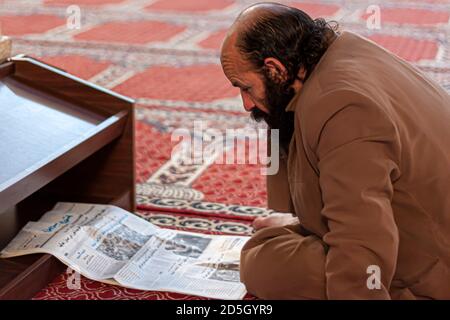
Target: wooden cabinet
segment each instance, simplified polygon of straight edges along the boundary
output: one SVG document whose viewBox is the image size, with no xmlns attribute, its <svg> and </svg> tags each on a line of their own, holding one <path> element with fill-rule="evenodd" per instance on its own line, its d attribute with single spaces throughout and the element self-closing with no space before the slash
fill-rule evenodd
<svg viewBox="0 0 450 320">
<path fill-rule="evenodd" d="M 97 86 L 32 58 L 24 56 L 17 56 L 0 63 L 0 249 L 4 248 L 9 242 L 28 221 L 38 220 L 43 213 L 51 209 L 56 202 L 61 201 L 112 204 L 130 211 L 135 210 L 134 128 L 133 100 Z M 21 299 L 30 298 L 66 267 L 50 255 L 31 255 L 12 259 L 0 259 L 0 299 Z"/>
</svg>

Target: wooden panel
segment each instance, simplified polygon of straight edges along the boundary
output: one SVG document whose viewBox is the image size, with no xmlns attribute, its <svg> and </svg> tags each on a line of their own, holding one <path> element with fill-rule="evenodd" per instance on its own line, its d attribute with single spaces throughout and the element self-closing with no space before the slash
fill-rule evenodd
<svg viewBox="0 0 450 320">
<path fill-rule="evenodd" d="M 14 63 L 12 62 L 6 62 L 2 64 L 0 64 L 0 79 L 1 79 L 5 77 L 13 74 L 14 72 Z"/>
<path fill-rule="evenodd" d="M 48 161 L 46 165 L 33 167 L 30 174 L 18 178 L 0 191 L 0 249 L 4 247 L 29 220 L 36 221 L 58 201 L 88 202 L 92 203 L 113 204 L 129 211 L 135 211 L 134 118 L 134 108 L 132 100 L 109 91 L 28 58 L 23 57 L 12 59 L 13 63 L 0 64 L 0 78 L 12 78 L 24 85 L 27 93 L 37 90 L 49 94 L 70 104 L 70 112 L 82 111 L 76 115 L 80 119 L 87 116 L 89 122 L 95 125 L 98 130 L 94 135 L 81 138 L 83 142 L 70 146 L 52 161 Z M 30 298 L 64 268 L 56 259 L 47 255 L 35 255 L 8 259 L 0 259 L 0 299 L 23 299 Z M 9 155 L 2 153 L 2 159 Z"/>
<path fill-rule="evenodd" d="M 54 181 L 42 190 L 48 193 L 66 201 L 88 202 L 101 203 L 109 203 L 114 204 L 126 210 L 131 211 L 135 211 L 135 191 L 134 134 L 133 117 L 130 116 L 124 132 L 120 138 L 93 155 Z"/>
<path fill-rule="evenodd" d="M 8 181 L 33 166 L 45 160 L 54 154 L 66 149 L 68 145 L 86 136 L 86 133 L 95 131 L 98 125 L 107 118 L 94 113 L 88 114 L 74 105 L 68 104 L 63 101 L 55 99 L 48 95 L 40 95 L 29 88 L 22 86 L 7 77 L 4 81 L 0 81 L 0 150 L 9 156 L 0 158 L 0 186 Z"/>
<path fill-rule="evenodd" d="M 35 254 L 26 256 L 4 259 L 0 259 L 0 299 L 27 299 L 32 297 L 49 282 L 65 269 L 65 266 L 55 258 L 46 254 Z M 28 221 L 34 221 L 39 219 L 43 214 L 51 209 L 56 203 L 58 199 L 53 199 L 44 195 L 38 191 L 8 210 L 0 214 L 0 248 L 3 248 Z"/>
<path fill-rule="evenodd" d="M 66 268 L 61 262 L 52 256 L 47 254 L 41 255 L 39 254 L 19 257 L 11 259 L 0 259 L 0 286 L 0 300 L 8 300 L 27 299 L 31 298 L 51 281 L 59 274 L 65 270 Z M 6 283 L 3 287 L 2 283 Z"/>
<path fill-rule="evenodd" d="M 134 164 L 130 164 L 131 169 L 126 169 L 130 158 L 134 157 L 133 125 L 134 119 L 132 100 L 95 86 L 64 72 L 27 58 L 13 58 L 14 74 L 3 79 L 0 89 L 0 105 L 1 149 L 6 151 L 7 157 L 2 157 L 0 163 L 3 169 L 0 175 L 0 213 L 54 179 L 122 134 L 121 142 L 111 148 L 114 160 L 109 160 L 109 152 L 103 152 L 108 160 L 101 161 L 101 154 L 95 162 L 98 162 L 95 171 L 99 170 L 99 163 L 120 163 L 108 169 L 101 176 L 110 176 L 98 183 L 96 195 L 105 198 L 105 193 L 111 199 L 122 197 L 125 192 L 122 187 L 114 188 L 114 195 L 110 194 L 111 175 L 117 177 L 123 185 L 129 186 L 134 177 Z M 107 111 L 101 105 L 105 100 L 109 102 Z M 75 183 L 81 176 L 77 175 L 74 179 Z M 129 196 L 134 198 L 134 190 Z M 86 166 L 83 171 L 90 172 Z"/>
<path fill-rule="evenodd" d="M 51 93 L 68 101 L 106 115 L 111 115 L 128 108 L 135 102 L 131 99 L 126 97 L 66 73 L 56 68 L 50 66 L 31 58 L 23 56 L 18 56 L 11 59 L 15 65 L 15 70 L 14 77 L 23 82 L 40 90 Z"/>
<path fill-rule="evenodd" d="M 6 171 L 4 175 L 8 178 L 0 186 L 0 212 L 9 208 L 15 203 L 20 201 L 59 176 L 122 134 L 125 122 L 127 118 L 126 114 L 121 114 L 109 122 L 102 126 L 98 126 L 95 130 L 85 137 L 80 138 L 73 141 L 59 149 L 54 154 L 50 154 L 48 158 L 43 158 L 39 161 L 32 164 L 17 174 L 14 172 L 9 175 Z M 24 158 L 28 152 L 34 152 L 34 150 L 24 150 L 23 153 Z"/>
</svg>

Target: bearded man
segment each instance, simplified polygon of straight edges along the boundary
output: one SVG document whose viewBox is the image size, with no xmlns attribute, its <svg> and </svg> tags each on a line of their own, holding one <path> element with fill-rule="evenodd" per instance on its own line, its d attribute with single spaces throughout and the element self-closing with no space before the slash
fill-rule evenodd
<svg viewBox="0 0 450 320">
<path fill-rule="evenodd" d="M 256 231 L 241 252 L 241 280 L 250 292 L 260 298 L 277 299 L 450 299 L 450 97 L 446 91 L 411 65 L 368 40 L 351 32 L 339 32 L 322 19 L 314 20 L 300 10 L 277 4 L 255 4 L 242 12 L 231 28 L 222 46 L 221 63 L 225 74 L 232 84 L 240 89 L 244 107 L 257 120 L 264 119 L 270 128 L 279 130 L 280 141 L 271 141 L 280 144 L 280 169 L 276 175 L 268 176 L 268 207 L 280 212 L 291 212 L 296 216 L 281 214 L 255 220 Z"/>
</svg>

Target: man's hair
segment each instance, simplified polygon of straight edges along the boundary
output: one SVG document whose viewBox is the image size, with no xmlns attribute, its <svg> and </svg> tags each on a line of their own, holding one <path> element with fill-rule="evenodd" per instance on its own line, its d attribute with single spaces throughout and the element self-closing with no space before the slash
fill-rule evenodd
<svg viewBox="0 0 450 320">
<path fill-rule="evenodd" d="M 282 5 L 276 4 L 269 10 L 264 10 L 261 14 L 250 21 L 246 21 L 241 31 L 238 35 L 236 45 L 238 49 L 243 55 L 244 59 L 250 62 L 256 70 L 260 70 L 264 69 L 264 60 L 269 57 L 273 57 L 277 59 L 286 67 L 288 74 L 288 82 L 292 82 L 296 77 L 301 67 L 305 68 L 307 78 L 328 47 L 330 37 L 334 35 L 338 28 L 337 22 L 327 23 L 324 19 L 320 18 L 314 20 L 304 12 L 298 9 Z"/>
</svg>

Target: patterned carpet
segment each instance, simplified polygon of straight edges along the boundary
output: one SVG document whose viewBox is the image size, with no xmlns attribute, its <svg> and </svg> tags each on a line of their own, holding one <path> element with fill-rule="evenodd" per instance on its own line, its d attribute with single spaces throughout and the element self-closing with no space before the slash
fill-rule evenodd
<svg viewBox="0 0 450 320">
<path fill-rule="evenodd" d="M 202 120 L 208 127 L 220 130 L 254 127 L 243 110 L 237 90 L 230 85 L 222 73 L 219 63 L 219 48 L 226 31 L 238 13 L 247 6 L 257 1 L 240 0 L 0 0 L 0 25 L 2 33 L 11 36 L 14 42 L 14 53 L 25 53 L 100 85 L 137 99 L 137 199 L 139 215 L 160 226 L 208 233 L 251 234 L 250 222 L 256 216 L 270 213 L 264 208 L 266 204 L 265 178 L 260 173 L 260 166 L 247 164 L 226 165 L 213 163 L 217 154 L 205 165 L 187 165 L 178 159 L 184 158 L 181 150 L 177 157 L 170 157 L 176 143 L 171 141 L 171 133 L 178 128 L 193 129 L 195 120 Z M 305 1 L 281 1 L 297 7 L 314 16 L 339 21 L 342 29 L 351 30 L 366 36 L 420 68 L 450 91 L 450 0 L 404 0 L 392 1 L 339 0 Z M 68 274 L 64 273 L 36 295 L 36 299 L 199 299 L 195 297 L 171 293 L 132 290 L 104 284 L 82 278 L 81 289 L 68 289 L 67 284 Z M 371 29 L 366 26 L 370 15 L 365 9 L 376 3 L 381 9 L 381 29 Z M 68 19 L 74 3 L 81 8 L 81 29 L 69 28 Z"/>
</svg>

